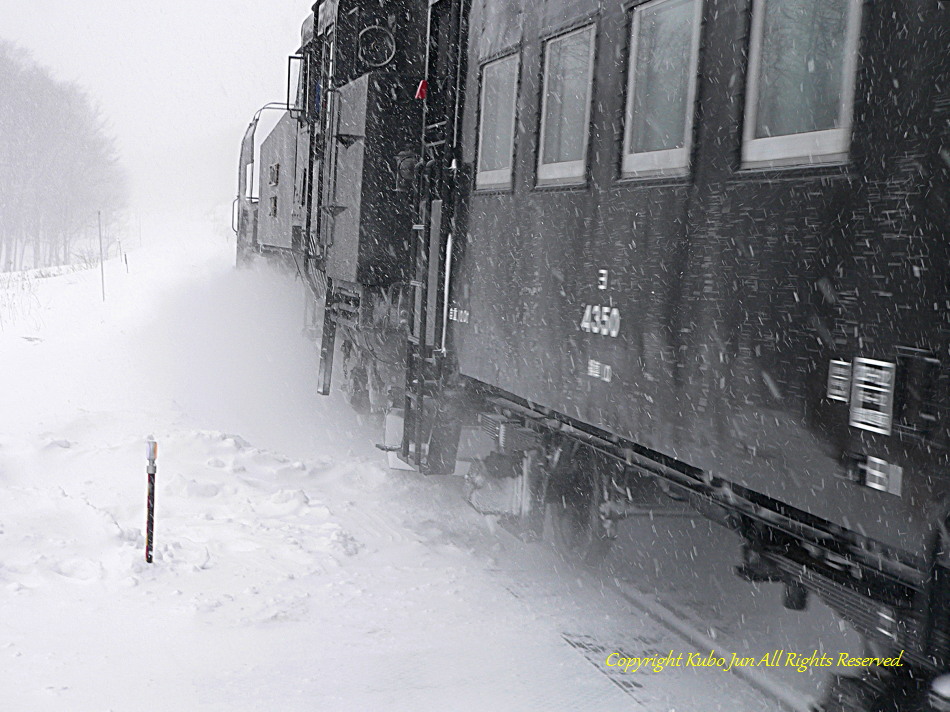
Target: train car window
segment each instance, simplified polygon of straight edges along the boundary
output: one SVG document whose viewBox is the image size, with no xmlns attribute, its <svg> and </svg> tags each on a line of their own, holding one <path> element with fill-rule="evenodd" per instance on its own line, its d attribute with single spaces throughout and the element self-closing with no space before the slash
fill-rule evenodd
<svg viewBox="0 0 950 712">
<path fill-rule="evenodd" d="M 701 0 L 658 0 L 636 8 L 633 14 L 622 170 L 625 175 L 668 173 L 681 173 L 688 166 L 692 128 L 702 5 Z"/>
<path fill-rule="evenodd" d="M 549 40 L 546 44 L 545 50 L 538 176 L 538 184 L 580 183 L 585 179 L 592 88 L 595 26 L 588 26 Z"/>
<path fill-rule="evenodd" d="M 743 142 L 743 163 L 747 166 L 777 166 L 846 160 L 848 152 L 860 29 L 861 0 L 755 0 L 754 5 Z"/>
<path fill-rule="evenodd" d="M 481 88 L 479 142 L 476 186 L 480 188 L 510 187 L 512 180 L 512 168 L 519 61 L 519 55 L 511 55 L 487 64 L 483 67 Z"/>
</svg>

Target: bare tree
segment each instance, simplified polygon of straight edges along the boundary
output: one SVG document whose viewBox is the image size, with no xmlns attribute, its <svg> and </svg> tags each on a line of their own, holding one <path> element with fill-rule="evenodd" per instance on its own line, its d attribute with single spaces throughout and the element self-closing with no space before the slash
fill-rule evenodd
<svg viewBox="0 0 950 712">
<path fill-rule="evenodd" d="M 127 180 L 118 160 L 115 144 L 101 111 L 81 88 L 74 84 L 55 80 L 24 51 L 11 43 L 0 40 L 0 212 L 0 271 L 64 264 L 72 261 L 78 244 L 96 237 L 96 214 L 101 210 L 106 221 L 113 222 L 127 204 Z"/>
</svg>

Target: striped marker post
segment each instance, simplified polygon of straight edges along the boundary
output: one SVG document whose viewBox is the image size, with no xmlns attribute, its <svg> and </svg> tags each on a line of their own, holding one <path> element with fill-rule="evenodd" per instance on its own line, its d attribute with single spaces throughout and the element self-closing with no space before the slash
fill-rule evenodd
<svg viewBox="0 0 950 712">
<path fill-rule="evenodd" d="M 157 470 L 156 462 L 157 458 L 157 442 L 150 436 L 147 441 L 147 458 L 148 462 L 147 469 L 148 482 L 147 505 L 146 539 L 145 558 L 147 563 L 152 563 L 153 558 L 152 554 L 153 546 L 154 513 L 155 491 L 155 477 Z"/>
</svg>

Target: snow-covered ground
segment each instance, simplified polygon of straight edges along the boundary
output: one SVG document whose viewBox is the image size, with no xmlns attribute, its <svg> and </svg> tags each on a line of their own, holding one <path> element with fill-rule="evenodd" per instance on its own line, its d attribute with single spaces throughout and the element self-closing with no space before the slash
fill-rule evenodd
<svg viewBox="0 0 950 712">
<path fill-rule="evenodd" d="M 98 269 L 6 283 L 0 306 L 0 710 L 488 710 L 506 711 L 647 709 L 652 712 L 775 709 L 777 705 L 728 672 L 697 668 L 625 673 L 603 665 L 610 651 L 632 656 L 701 651 L 630 605 L 621 592 L 658 592 L 721 627 L 736 650 L 812 645 L 814 634 L 790 635 L 798 624 L 778 621 L 779 636 L 768 637 L 775 602 L 749 587 L 735 610 L 708 601 L 722 589 L 703 567 L 722 556 L 684 549 L 697 544 L 721 553 L 713 532 L 688 540 L 684 532 L 705 524 L 631 523 L 610 567 L 599 573 L 568 567 L 542 544 L 523 545 L 491 527 L 462 503 L 457 480 L 387 470 L 375 423 L 363 422 L 337 397 L 316 397 L 316 348 L 302 334 L 303 288 L 292 277 L 268 269 L 234 270 L 232 245 L 185 232 L 160 244 L 129 252 L 129 271 L 116 260 L 107 265 L 105 303 L 101 299 Z M 155 562 L 144 563 L 145 440 L 150 433 L 159 441 Z M 767 633 L 745 635 L 746 615 L 754 623 Z M 807 693 L 813 682 L 800 677 L 790 683 Z M 647 552 L 652 539 L 664 564 Z"/>
</svg>

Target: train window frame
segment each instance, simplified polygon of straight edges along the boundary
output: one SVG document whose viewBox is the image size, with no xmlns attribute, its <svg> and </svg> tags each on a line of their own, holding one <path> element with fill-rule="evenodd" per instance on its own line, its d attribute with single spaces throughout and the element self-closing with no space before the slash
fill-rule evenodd
<svg viewBox="0 0 950 712">
<path fill-rule="evenodd" d="M 587 174 L 588 154 L 590 143 L 592 107 L 594 95 L 594 72 L 596 52 L 597 23 L 588 23 L 544 40 L 543 48 L 542 75 L 538 140 L 536 185 L 540 187 L 563 185 L 581 185 L 587 182 Z M 547 101 L 551 48 L 553 43 L 562 41 L 585 32 L 590 32 L 588 52 L 587 89 L 584 118 L 582 125 L 584 130 L 581 148 L 581 158 L 577 160 L 544 162 L 544 149 L 546 134 Z"/>
<path fill-rule="evenodd" d="M 694 6 L 693 26 L 689 62 L 690 69 L 686 95 L 686 115 L 683 133 L 683 147 L 636 152 L 631 150 L 633 141 L 633 115 L 638 65 L 637 58 L 641 18 L 644 11 L 669 3 L 672 0 L 652 0 L 632 9 L 630 22 L 627 76 L 621 163 L 621 178 L 668 176 L 680 176 L 688 174 L 692 148 L 698 89 L 699 51 L 702 30 L 703 0 L 689 0 Z"/>
<path fill-rule="evenodd" d="M 475 186 L 477 190 L 504 190 L 512 187 L 514 170 L 518 107 L 518 100 L 520 92 L 521 51 L 515 51 L 493 59 L 483 64 L 480 69 L 478 121 Z M 486 70 L 507 61 L 514 61 L 514 90 L 511 99 L 511 137 L 507 152 L 508 158 L 508 168 L 481 170 L 484 141 L 485 116 Z"/>
<path fill-rule="evenodd" d="M 846 162 L 849 156 L 854 103 L 859 63 L 862 8 L 863 0 L 848 0 L 848 11 L 844 50 L 844 61 L 838 105 L 838 127 L 776 136 L 755 138 L 755 132 L 759 95 L 759 85 L 763 44 L 765 5 L 769 0 L 753 0 L 746 93 L 743 117 L 742 146 L 742 168 L 765 168 Z"/>
</svg>

